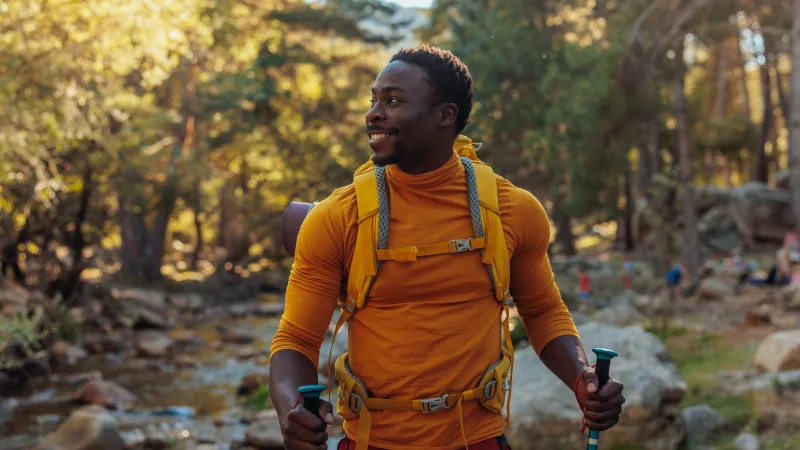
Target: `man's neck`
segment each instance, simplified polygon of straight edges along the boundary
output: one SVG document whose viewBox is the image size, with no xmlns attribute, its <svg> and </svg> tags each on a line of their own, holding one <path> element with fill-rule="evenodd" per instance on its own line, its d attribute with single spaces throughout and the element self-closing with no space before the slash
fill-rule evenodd
<svg viewBox="0 0 800 450">
<path fill-rule="evenodd" d="M 436 170 L 446 164 L 453 155 L 453 146 L 451 142 L 448 146 L 438 146 L 427 155 L 431 155 L 423 161 L 419 160 L 415 161 L 401 162 L 394 165 L 403 172 L 413 175 L 418 175 Z"/>
</svg>

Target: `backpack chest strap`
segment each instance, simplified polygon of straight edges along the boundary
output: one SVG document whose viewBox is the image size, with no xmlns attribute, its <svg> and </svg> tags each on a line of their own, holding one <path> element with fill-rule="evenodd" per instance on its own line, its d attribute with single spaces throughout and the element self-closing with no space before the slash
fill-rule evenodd
<svg viewBox="0 0 800 450">
<path fill-rule="evenodd" d="M 485 248 L 485 238 L 469 238 L 467 239 L 459 239 L 433 244 L 406 247 L 391 249 L 379 249 L 376 251 L 377 255 L 377 260 L 382 261 L 390 260 L 395 261 L 416 261 L 418 257 L 430 256 L 435 255 L 451 253 L 458 253 Z"/>
</svg>

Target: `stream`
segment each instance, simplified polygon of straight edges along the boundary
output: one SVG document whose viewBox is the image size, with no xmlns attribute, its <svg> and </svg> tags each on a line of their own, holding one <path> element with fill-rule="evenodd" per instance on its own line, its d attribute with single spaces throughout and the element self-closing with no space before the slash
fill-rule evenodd
<svg viewBox="0 0 800 450">
<path fill-rule="evenodd" d="M 202 443 L 202 449 L 225 449 L 241 447 L 248 424 L 258 418 L 268 418 L 270 426 L 279 427 L 274 409 L 260 412 L 244 397 L 236 393 L 244 375 L 268 372 L 268 350 L 280 318 L 242 315 L 216 317 L 206 313 L 205 318 L 190 326 L 191 320 L 167 332 L 173 335 L 190 330 L 199 338 L 189 345 L 176 345 L 173 357 L 156 359 L 107 353 L 90 355 L 73 366 L 54 369 L 49 381 L 44 377 L 36 380 L 25 394 L 0 400 L 0 450 L 28 449 L 57 427 L 78 406 L 64 401 L 74 393 L 92 372 L 102 374 L 102 380 L 111 381 L 131 392 L 136 400 L 123 410 L 111 411 L 128 449 L 169 448 L 193 449 Z M 255 338 L 252 343 L 244 345 L 220 342 L 219 326 L 243 332 Z M 242 347 L 251 347 L 256 350 L 256 356 L 241 356 Z M 331 436 L 327 447 L 334 448 L 341 436 Z M 179 355 L 190 364 L 175 364 L 175 358 Z"/>
</svg>

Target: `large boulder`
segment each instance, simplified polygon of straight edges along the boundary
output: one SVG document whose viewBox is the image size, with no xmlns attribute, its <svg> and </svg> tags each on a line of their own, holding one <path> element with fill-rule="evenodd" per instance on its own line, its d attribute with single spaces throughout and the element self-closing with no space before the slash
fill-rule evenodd
<svg viewBox="0 0 800 450">
<path fill-rule="evenodd" d="M 784 331 L 774 333 L 768 336 L 760 343 L 755 356 L 755 365 L 760 369 L 769 372 L 774 372 L 794 370 L 800 369 L 800 329 Z"/>
<path fill-rule="evenodd" d="M 36 448 L 36 450 L 124 450 L 125 444 L 119 431 L 114 417 L 99 406 L 89 406 L 75 411 L 54 432 L 43 439 Z"/>
<path fill-rule="evenodd" d="M 116 409 L 135 400 L 135 396 L 129 391 L 113 382 L 100 379 L 90 379 L 83 384 L 78 391 L 73 394 L 73 400 L 78 403 L 102 406 L 109 409 Z"/>
<path fill-rule="evenodd" d="M 711 278 L 706 278 L 701 281 L 699 287 L 699 296 L 705 299 L 724 299 L 735 294 L 735 282 L 732 280 L 720 277 L 709 277 Z"/>
<path fill-rule="evenodd" d="M 603 442 L 609 446 L 615 443 L 635 443 L 651 450 L 675 450 L 685 440 L 686 434 L 679 404 L 686 392 L 686 386 L 662 343 L 654 336 L 639 327 L 620 327 L 590 322 L 578 328 L 585 349 L 592 362 L 595 358 L 590 348 L 601 347 L 616 350 L 620 354 L 611 363 L 611 377 L 623 381 L 626 401 L 620 421 L 615 427 L 603 433 Z M 507 433 L 515 450 L 550 448 L 581 448 L 587 436 L 580 433 L 582 415 L 572 391 L 545 367 L 533 351 L 523 351 L 516 354 L 511 405 L 512 428 Z"/>
<path fill-rule="evenodd" d="M 713 213 L 717 215 L 716 223 L 728 221 L 732 222 L 739 234 L 745 246 L 750 247 L 754 244 L 756 240 L 763 241 L 780 242 L 793 223 L 789 201 L 789 191 L 771 188 L 764 184 L 758 183 L 748 183 L 734 188 L 723 188 L 711 186 L 698 187 L 696 193 L 696 207 L 702 215 Z"/>
</svg>

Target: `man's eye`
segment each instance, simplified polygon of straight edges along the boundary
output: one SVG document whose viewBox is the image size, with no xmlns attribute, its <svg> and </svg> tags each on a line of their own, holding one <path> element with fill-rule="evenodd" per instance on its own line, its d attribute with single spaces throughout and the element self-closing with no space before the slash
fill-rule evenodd
<svg viewBox="0 0 800 450">
<path fill-rule="evenodd" d="M 395 97 L 390 97 L 389 101 L 388 102 L 389 104 L 396 103 L 400 103 L 400 99 Z"/>
<path fill-rule="evenodd" d="M 376 102 L 376 99 L 375 98 L 371 98 L 370 103 L 370 104 L 374 106 Z"/>
</svg>

